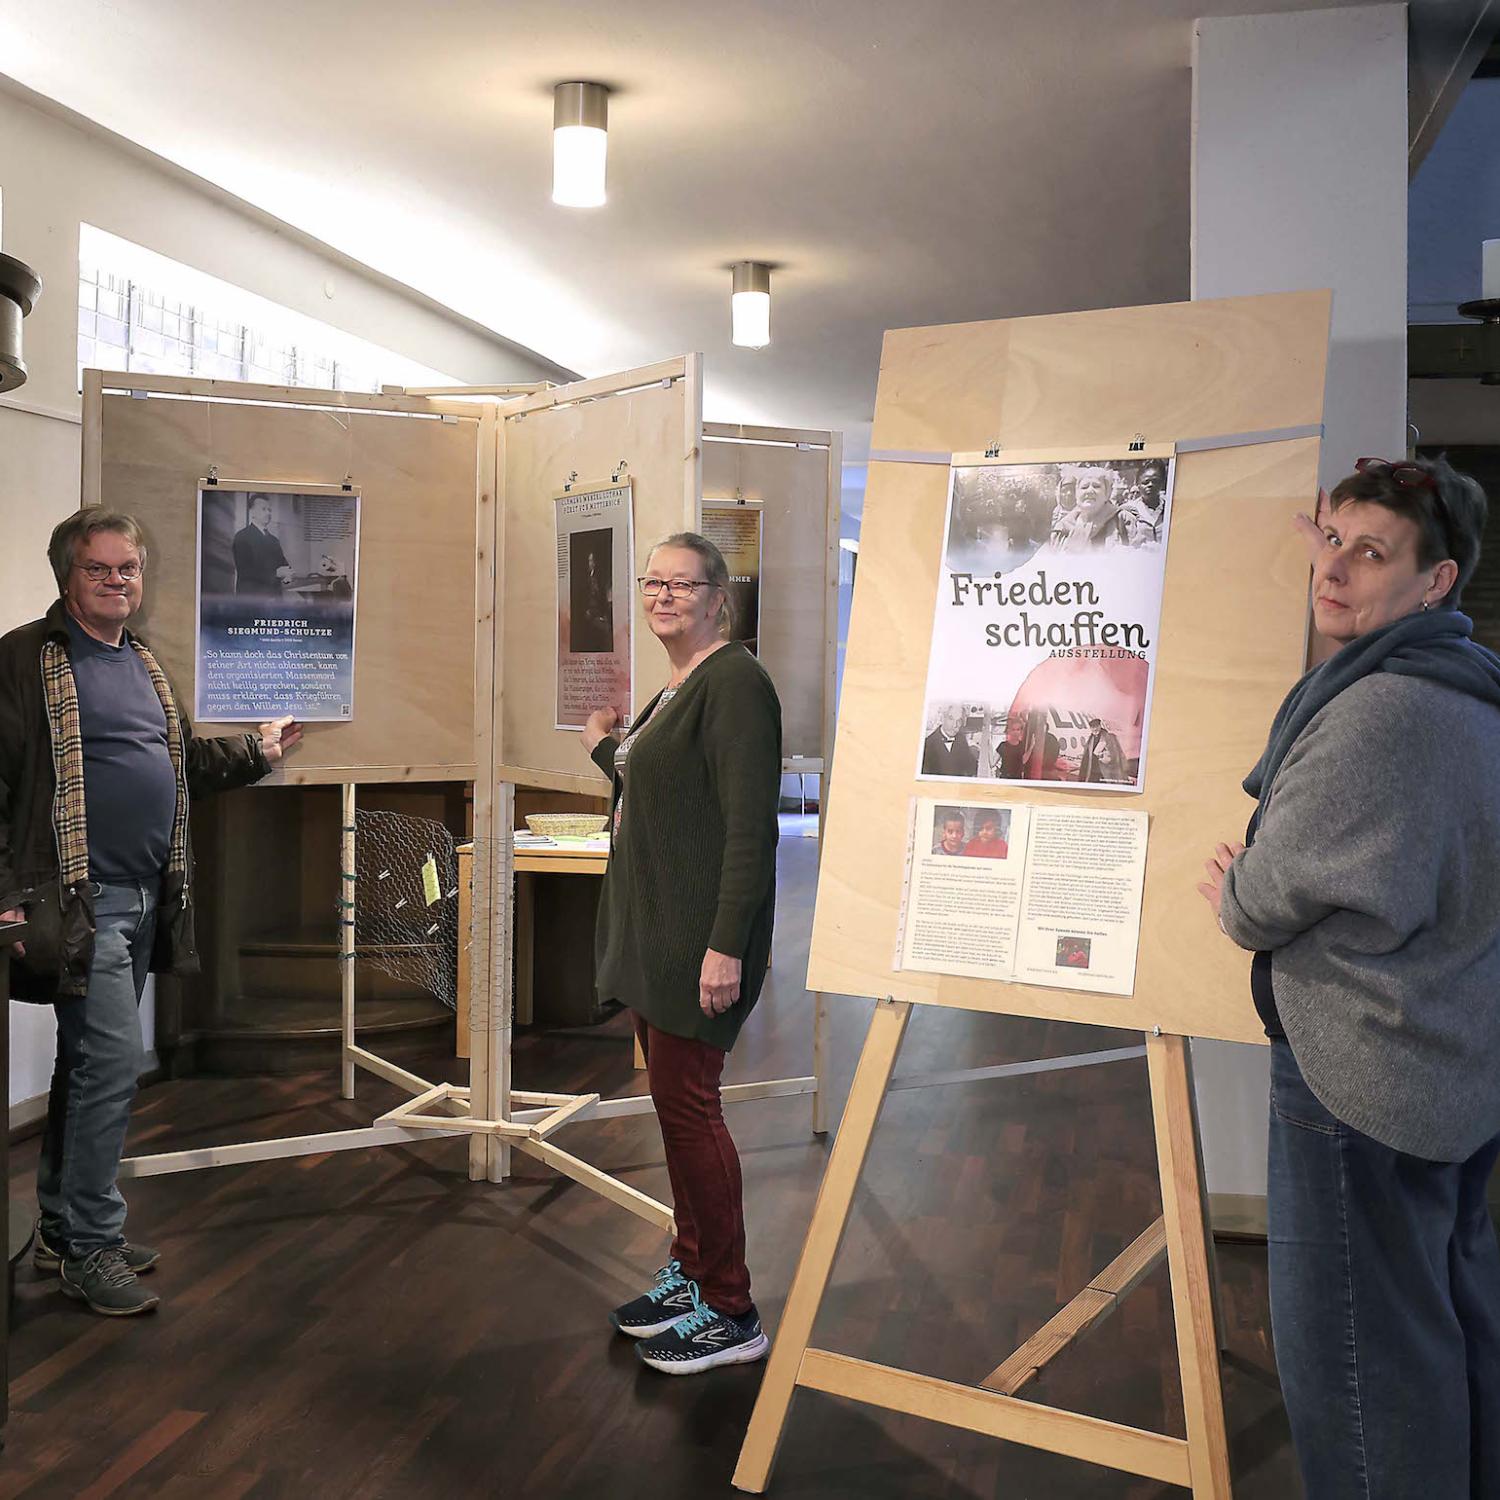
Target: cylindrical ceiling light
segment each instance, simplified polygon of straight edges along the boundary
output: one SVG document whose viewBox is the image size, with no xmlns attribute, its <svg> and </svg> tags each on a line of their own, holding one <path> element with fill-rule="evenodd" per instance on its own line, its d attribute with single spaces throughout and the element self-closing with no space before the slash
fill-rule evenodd
<svg viewBox="0 0 1500 1500">
<path fill-rule="evenodd" d="M 733 345 L 750 348 L 764 348 L 771 342 L 770 323 L 770 266 L 760 262 L 742 261 L 733 265 L 731 307 Z"/>
<path fill-rule="evenodd" d="M 606 170 L 609 91 L 605 85 L 591 82 L 565 82 L 554 88 L 554 163 L 553 200 L 557 205 L 582 208 L 602 206 L 606 200 Z"/>
<path fill-rule="evenodd" d="M 41 280 L 31 268 L 13 257 L 0 253 L 0 394 L 14 389 L 26 382 L 28 372 L 22 354 L 22 319 L 30 314 L 41 292 Z"/>
</svg>

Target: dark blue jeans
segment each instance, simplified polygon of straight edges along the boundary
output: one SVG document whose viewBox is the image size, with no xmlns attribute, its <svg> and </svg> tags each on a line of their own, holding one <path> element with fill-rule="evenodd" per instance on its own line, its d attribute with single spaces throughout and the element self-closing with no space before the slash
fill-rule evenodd
<svg viewBox="0 0 1500 1500">
<path fill-rule="evenodd" d="M 1482 1500 L 1500 1498 L 1500 1250 L 1486 1204 L 1486 1187 L 1500 1147 L 1498 1138 L 1461 1163 L 1431 1162 L 1392 1150 L 1340 1122 L 1312 1095 L 1284 1038 L 1272 1042 L 1269 1172 L 1270 1295 L 1277 1364 L 1308 1500 Z"/>
<path fill-rule="evenodd" d="M 130 1112 L 145 1057 L 138 1012 L 154 938 L 159 880 L 95 885 L 95 950 L 86 997 L 59 1001 L 55 1006 L 58 1026 L 57 1053 L 37 1178 L 43 1230 L 50 1243 L 65 1244 L 70 1255 L 81 1256 L 101 1247 L 123 1243 L 126 1205 L 116 1183 Z"/>
</svg>

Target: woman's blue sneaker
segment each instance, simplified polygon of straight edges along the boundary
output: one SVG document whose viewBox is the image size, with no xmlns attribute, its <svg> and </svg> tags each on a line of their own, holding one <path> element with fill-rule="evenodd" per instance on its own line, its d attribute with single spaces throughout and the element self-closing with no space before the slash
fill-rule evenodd
<svg viewBox="0 0 1500 1500">
<path fill-rule="evenodd" d="M 675 1375 L 695 1374 L 718 1365 L 753 1362 L 765 1357 L 769 1344 L 753 1305 L 745 1314 L 734 1316 L 716 1312 L 709 1304 L 702 1302 L 695 1283 L 690 1283 L 694 1308 L 665 1331 L 637 1345 L 636 1354 L 648 1366 L 664 1373 Z"/>
<path fill-rule="evenodd" d="M 673 1261 L 657 1271 L 654 1286 L 642 1295 L 615 1309 L 610 1318 L 617 1330 L 633 1338 L 648 1338 L 666 1331 L 678 1320 L 692 1312 L 697 1302 L 695 1285 L 680 1274 L 680 1263 Z"/>
</svg>

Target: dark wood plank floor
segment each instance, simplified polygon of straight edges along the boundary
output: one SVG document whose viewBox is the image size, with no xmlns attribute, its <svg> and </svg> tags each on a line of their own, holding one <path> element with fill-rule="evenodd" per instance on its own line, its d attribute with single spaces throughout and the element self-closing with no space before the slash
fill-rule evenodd
<svg viewBox="0 0 1500 1500">
<path fill-rule="evenodd" d="M 652 1228 L 523 1158 L 505 1186 L 468 1183 L 462 1143 L 441 1141 L 127 1183 L 132 1235 L 162 1248 L 159 1315 L 134 1321 L 96 1318 L 25 1267 L 16 1281 L 11 1424 L 0 1470 L 0 1500 L 265 1500 L 479 1496 L 635 1499 L 725 1495 L 763 1366 L 675 1380 L 646 1371 L 605 1321 L 610 1308 L 646 1285 L 666 1246 Z M 819 1345 L 961 1381 L 979 1380 L 1159 1213 L 1144 1061 L 1133 1061 L 1011 1080 L 898 1092 L 889 1097 L 817 1332 Z M 771 1492 L 782 1497 L 1030 1497 L 1141 1500 L 1185 1492 L 807 1392 L 797 1395 Z M 334 1077 L 188 1081 L 149 1088 L 136 1106 L 130 1150 L 157 1150 L 364 1125 L 399 1096 L 362 1075 L 356 1102 L 340 1101 Z M 1166 1273 L 1159 1269 L 1087 1344 L 1064 1355 L 1027 1394 L 1043 1402 L 1182 1434 Z M 806 1100 L 736 1105 L 730 1119 L 744 1158 L 751 1263 L 760 1309 L 774 1331 L 827 1156 L 827 1144 L 810 1136 Z M 1263 1248 L 1219 1247 L 1229 1351 L 1225 1382 L 1237 1500 L 1284 1500 L 1299 1494 L 1269 1346 Z M 773 981 L 730 1064 L 737 1080 L 810 1072 L 809 1004 L 801 989 L 816 843 L 789 837 L 781 850 L 782 901 Z M 912 1020 L 899 1074 L 1085 1051 L 1139 1040 L 1127 1033 L 922 1011 Z M 594 1032 L 522 1036 L 516 1050 L 517 1086 L 621 1092 L 640 1089 L 620 1020 Z M 657 1196 L 669 1196 L 654 1117 L 569 1126 L 561 1143 Z M 834 1097 L 841 1106 L 868 1017 L 867 1001 L 833 1000 Z M 15 1152 L 16 1192 L 30 1191 L 35 1142 Z"/>
</svg>

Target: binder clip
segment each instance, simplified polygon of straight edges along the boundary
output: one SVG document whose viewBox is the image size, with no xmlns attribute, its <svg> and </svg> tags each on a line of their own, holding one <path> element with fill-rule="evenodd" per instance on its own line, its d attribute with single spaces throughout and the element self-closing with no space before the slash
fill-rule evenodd
<svg viewBox="0 0 1500 1500">
<path fill-rule="evenodd" d="M 219 484 L 219 479 L 217 466 L 211 465 L 208 470 L 207 476 L 205 483 L 206 487 L 215 487 Z"/>
<path fill-rule="evenodd" d="M 578 471 L 574 470 L 570 472 L 568 479 L 563 486 L 563 492 L 567 493 L 571 492 L 573 485 L 578 479 Z"/>
<path fill-rule="evenodd" d="M 1130 453 L 1139 453 L 1144 452 L 1146 445 L 1145 435 L 1137 431 L 1127 448 Z"/>
<path fill-rule="evenodd" d="M 987 445 L 984 451 L 984 457 L 987 459 L 999 458 L 1001 446 L 999 439 L 997 438 Z"/>
</svg>

